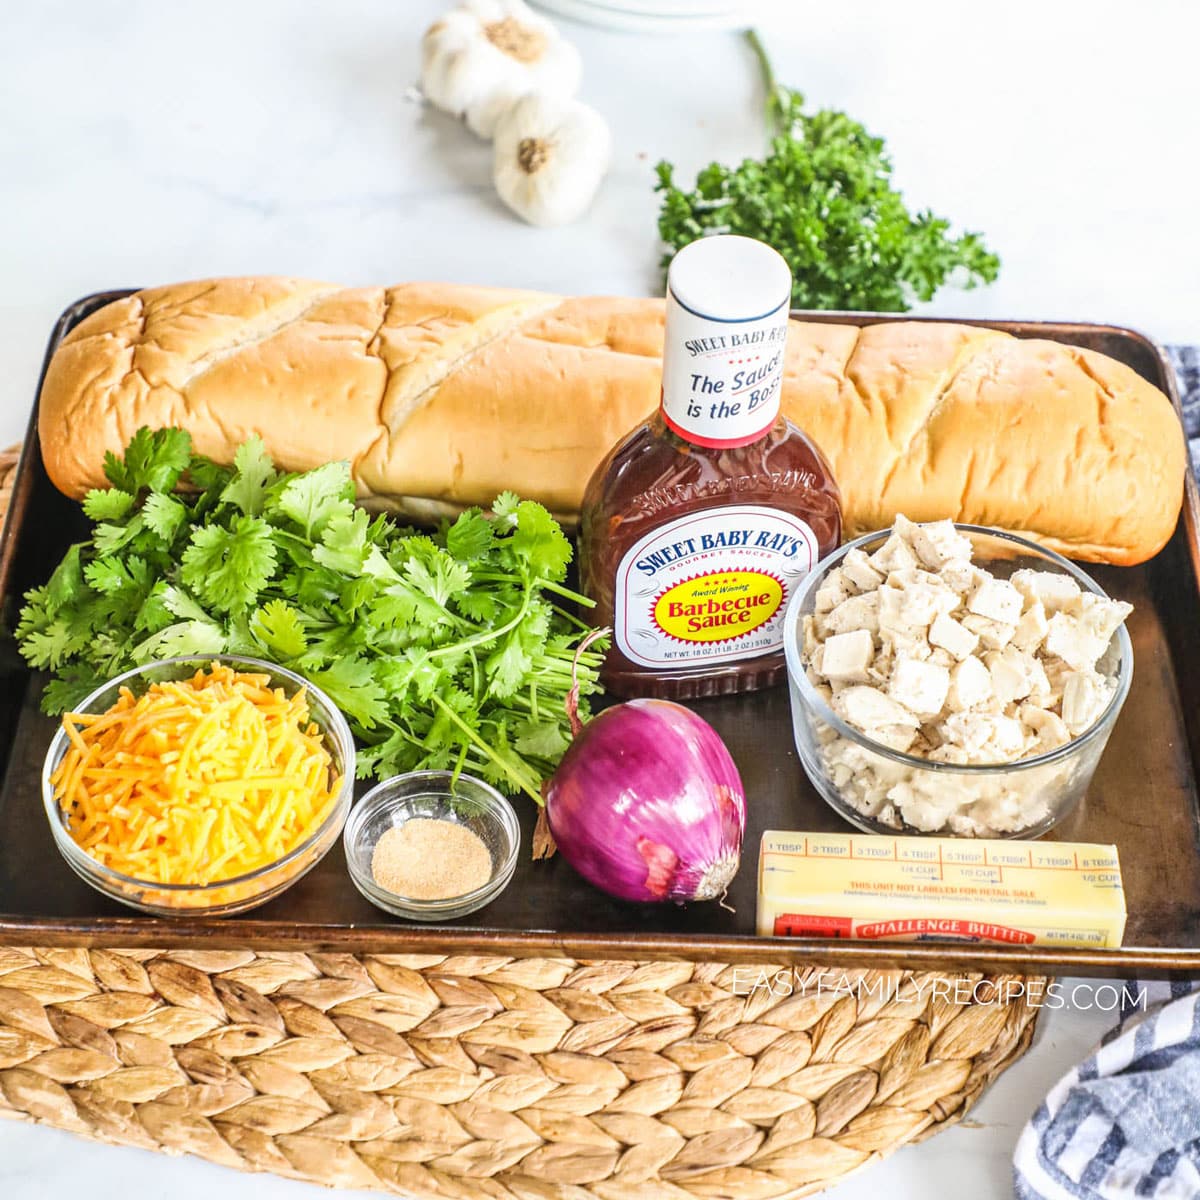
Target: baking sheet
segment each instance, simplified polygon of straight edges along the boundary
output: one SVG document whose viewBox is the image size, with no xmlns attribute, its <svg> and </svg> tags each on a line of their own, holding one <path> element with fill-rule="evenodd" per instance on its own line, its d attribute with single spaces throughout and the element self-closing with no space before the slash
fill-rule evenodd
<svg viewBox="0 0 1200 1200">
<path fill-rule="evenodd" d="M 1138 568 L 1094 568 L 1101 587 L 1136 606 L 1129 624 L 1136 664 L 1131 692 L 1086 801 L 1048 838 L 1052 840 L 1114 842 L 1120 851 L 1129 912 L 1125 948 L 1109 951 L 926 942 L 905 945 L 754 937 L 756 868 L 759 839 L 764 828 L 846 831 L 805 778 L 793 747 L 786 687 L 694 705 L 724 736 L 747 787 L 748 821 L 743 863 L 728 898 L 732 911 L 713 904 L 642 906 L 612 900 L 583 882 L 561 859 L 535 865 L 523 852 L 512 885 L 485 910 L 444 926 L 419 926 L 388 918 L 359 895 L 347 875 L 340 843 L 317 868 L 277 900 L 243 917 L 218 921 L 140 917 L 92 891 L 59 859 L 43 813 L 39 774 L 55 723 L 37 710 L 44 677 L 25 668 L 10 637 L 0 642 L 0 943 L 174 947 L 188 945 L 369 952 L 450 952 L 636 959 L 673 957 L 779 964 L 819 961 L 861 966 L 1149 975 L 1200 970 L 1200 819 L 1196 765 L 1200 760 L 1200 506 L 1190 478 L 1184 512 L 1170 544 L 1155 560 Z M 68 545 L 86 535 L 87 524 L 77 506 L 57 493 L 44 474 L 37 444 L 35 411 L 0 545 L 0 593 L 9 630 L 23 591 L 44 581 Z M 1154 343 L 1133 331 L 1105 326 L 1024 322 L 977 322 L 1025 336 L 1039 336 L 1096 349 L 1129 365 L 1178 401 L 1171 372 Z M 75 323 L 124 291 L 86 297 L 66 310 L 53 332 L 48 353 Z M 799 317 L 859 323 L 901 318 L 819 313 Z M 527 851 L 536 814 L 518 799 Z"/>
</svg>

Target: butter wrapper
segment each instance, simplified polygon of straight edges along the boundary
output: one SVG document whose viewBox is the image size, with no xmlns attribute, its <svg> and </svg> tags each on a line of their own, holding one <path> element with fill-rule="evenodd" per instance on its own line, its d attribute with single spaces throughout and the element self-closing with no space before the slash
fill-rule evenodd
<svg viewBox="0 0 1200 1200">
<path fill-rule="evenodd" d="M 767 831 L 763 835 L 759 858 L 757 931 L 760 936 L 824 937 L 895 941 L 954 941 L 1095 948 L 1120 946 L 1127 916 L 1116 847 L 1111 845 Z"/>
</svg>

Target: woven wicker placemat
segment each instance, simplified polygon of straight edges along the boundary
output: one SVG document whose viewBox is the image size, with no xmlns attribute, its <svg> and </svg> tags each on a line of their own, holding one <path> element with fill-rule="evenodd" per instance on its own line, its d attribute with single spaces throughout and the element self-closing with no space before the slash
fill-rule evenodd
<svg viewBox="0 0 1200 1200">
<path fill-rule="evenodd" d="M 196 1155 L 225 1165 L 333 1185 L 460 1200 L 747 1200 L 810 1193 L 955 1120 L 1031 1043 L 1044 979 L 655 961 L 579 961 L 569 958 L 0 947 L 0 1115 L 48 1124 L 107 1142 Z M 11 475 L 16 453 L 0 456 L 0 473 Z M 7 504 L 9 480 L 0 483 L 0 504 Z"/>
</svg>

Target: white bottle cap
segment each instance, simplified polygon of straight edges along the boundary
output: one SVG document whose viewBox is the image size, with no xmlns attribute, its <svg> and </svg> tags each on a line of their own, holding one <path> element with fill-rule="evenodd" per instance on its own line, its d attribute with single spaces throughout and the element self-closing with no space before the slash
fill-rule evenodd
<svg viewBox="0 0 1200 1200">
<path fill-rule="evenodd" d="M 719 235 L 692 242 L 676 255 L 669 266 L 663 370 L 662 414 L 667 426 L 694 444 L 716 448 L 745 445 L 762 437 L 775 421 L 779 408 L 791 289 L 791 272 L 782 257 L 767 244 L 741 236 Z"/>
<path fill-rule="evenodd" d="M 674 256 L 668 270 L 668 289 L 680 304 L 695 315 L 713 320 L 741 322 L 758 319 L 773 313 L 790 299 L 792 284 L 791 270 L 780 254 L 764 242 L 737 235 L 717 235 L 702 238 L 687 245 Z"/>
</svg>

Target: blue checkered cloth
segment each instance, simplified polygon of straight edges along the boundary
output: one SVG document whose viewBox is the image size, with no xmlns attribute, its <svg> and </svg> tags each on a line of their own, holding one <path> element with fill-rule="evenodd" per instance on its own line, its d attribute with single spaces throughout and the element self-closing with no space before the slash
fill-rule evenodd
<svg viewBox="0 0 1200 1200">
<path fill-rule="evenodd" d="M 1179 385 L 1184 412 L 1184 421 L 1189 440 L 1193 467 L 1200 475 L 1200 346 L 1167 347 L 1168 355 L 1175 369 Z"/>
<path fill-rule="evenodd" d="M 1058 1082 L 1024 1128 L 1014 1156 L 1015 1191 L 1020 1200 L 1194 1200 L 1200 1196 L 1200 981 L 1130 985 L 1126 995 L 1145 1000 L 1128 1008 L 1094 1054 Z M 1167 348 L 1180 385 L 1193 468 L 1200 474 L 1200 346 Z"/>
<path fill-rule="evenodd" d="M 1023 1130 L 1014 1157 L 1015 1191 L 1020 1200 L 1120 1200 L 1144 1197 L 1156 1200 L 1194 1200 L 1200 1193 L 1200 981 L 1196 982 L 1130 984 L 1126 993 L 1134 1001 L 1142 990 L 1145 1003 L 1128 1006 L 1120 1021 L 1091 1056 L 1057 1083 Z"/>
</svg>

